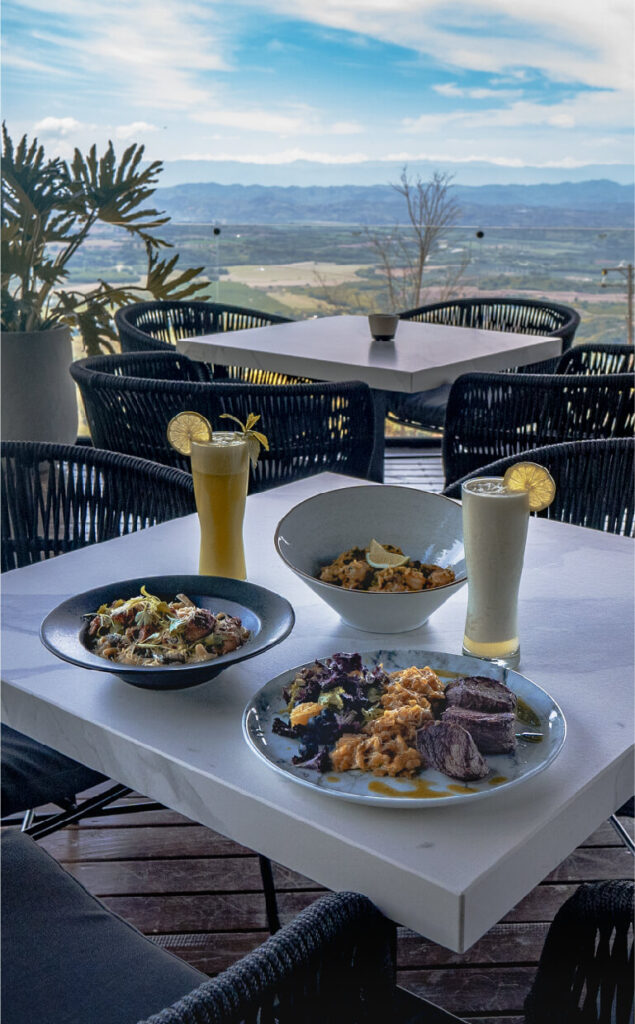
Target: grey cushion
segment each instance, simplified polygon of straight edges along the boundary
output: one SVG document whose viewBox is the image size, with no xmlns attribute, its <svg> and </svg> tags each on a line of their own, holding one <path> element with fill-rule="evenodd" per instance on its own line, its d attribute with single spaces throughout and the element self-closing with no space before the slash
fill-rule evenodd
<svg viewBox="0 0 635 1024">
<path fill-rule="evenodd" d="M 110 912 L 31 838 L 12 829 L 2 835 L 2 1024 L 26 1024 L 31 1021 L 43 1024 L 133 1024 L 168 1006 L 209 979 L 151 941 L 122 919 Z"/>
<path fill-rule="evenodd" d="M 105 776 L 26 736 L 3 724 L 1 730 L 1 776 L 2 816 L 10 815 L 49 803 L 57 803 L 61 800 L 72 798 L 78 793 L 106 781 Z"/>
<path fill-rule="evenodd" d="M 416 423 L 425 428 L 440 430 L 444 426 L 447 403 L 450 390 L 450 384 L 444 384 L 437 388 L 412 394 L 395 393 L 391 394 L 388 404 L 389 409 L 399 418 Z"/>
</svg>

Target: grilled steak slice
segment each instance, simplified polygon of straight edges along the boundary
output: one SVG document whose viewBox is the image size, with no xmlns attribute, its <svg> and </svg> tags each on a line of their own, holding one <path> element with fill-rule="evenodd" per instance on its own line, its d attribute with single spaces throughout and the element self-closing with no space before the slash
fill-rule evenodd
<svg viewBox="0 0 635 1024">
<path fill-rule="evenodd" d="M 422 756 L 425 764 L 451 777 L 466 781 L 480 779 L 487 775 L 489 770 L 487 763 L 478 750 L 471 736 L 462 726 L 443 721 L 435 721 L 428 724 L 417 731 L 417 748 Z"/>
<path fill-rule="evenodd" d="M 516 696 L 507 686 L 495 680 L 486 677 L 477 676 L 460 678 L 451 681 L 446 685 L 445 694 L 448 705 L 464 707 L 473 710 L 489 713 L 514 712 L 517 704 Z"/>
<path fill-rule="evenodd" d="M 462 707 L 450 707 L 442 714 L 442 720 L 465 728 L 470 734 L 481 754 L 489 754 L 510 753 L 516 748 L 515 727 L 515 715 L 510 712 L 495 714 L 486 713 Z"/>
</svg>

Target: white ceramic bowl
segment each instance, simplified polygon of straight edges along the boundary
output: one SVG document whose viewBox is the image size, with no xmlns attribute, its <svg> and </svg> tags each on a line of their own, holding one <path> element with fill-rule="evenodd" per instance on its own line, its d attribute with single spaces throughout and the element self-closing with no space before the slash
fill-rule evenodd
<svg viewBox="0 0 635 1024">
<path fill-rule="evenodd" d="M 399 486 L 371 486 L 361 485 L 322 493 L 302 502 L 289 511 L 278 524 L 274 540 L 277 551 L 285 563 L 348 624 L 360 630 L 378 633 L 398 633 L 418 628 L 453 594 L 466 582 L 461 507 L 442 495 Z M 351 547 L 366 547 L 373 537 L 382 544 L 396 545 L 412 558 L 452 568 L 456 576 L 455 583 L 421 592 L 388 593 L 348 590 L 316 578 L 321 567 Z"/>
</svg>

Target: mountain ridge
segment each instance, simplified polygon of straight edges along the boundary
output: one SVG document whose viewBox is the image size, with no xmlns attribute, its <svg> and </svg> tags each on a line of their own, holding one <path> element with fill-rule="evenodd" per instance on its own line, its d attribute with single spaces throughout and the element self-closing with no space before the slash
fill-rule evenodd
<svg viewBox="0 0 635 1024">
<path fill-rule="evenodd" d="M 200 182 L 156 188 L 155 200 L 176 223 L 302 223 L 387 225 L 405 221 L 405 204 L 402 196 L 390 185 L 300 185 L 223 184 L 215 182 Z M 632 229 L 634 221 L 633 187 L 606 178 L 585 181 L 524 185 L 518 184 L 452 185 L 452 194 L 460 206 L 461 215 L 457 225 L 540 227 L 600 227 Z"/>
</svg>

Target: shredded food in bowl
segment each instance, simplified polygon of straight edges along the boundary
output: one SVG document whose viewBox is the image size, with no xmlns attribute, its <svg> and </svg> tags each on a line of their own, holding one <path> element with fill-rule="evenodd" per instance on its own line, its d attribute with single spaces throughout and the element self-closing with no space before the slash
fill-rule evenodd
<svg viewBox="0 0 635 1024">
<path fill-rule="evenodd" d="M 128 599 L 118 599 L 110 604 L 104 604 L 95 612 L 88 613 L 83 617 L 89 620 L 86 633 L 86 644 L 92 652 L 111 661 L 127 665 L 150 666 L 191 663 L 210 660 L 232 651 L 243 645 L 250 636 L 250 631 L 243 627 L 240 618 L 231 616 L 222 611 L 214 613 L 205 608 L 198 607 L 185 594 L 178 594 L 173 601 L 167 602 L 151 594 L 142 585 L 139 595 Z"/>
</svg>

